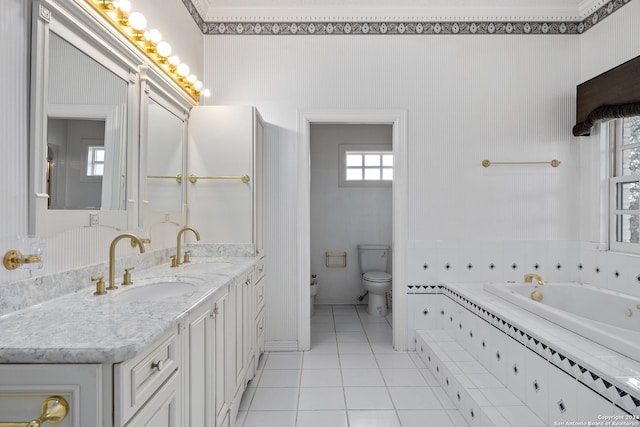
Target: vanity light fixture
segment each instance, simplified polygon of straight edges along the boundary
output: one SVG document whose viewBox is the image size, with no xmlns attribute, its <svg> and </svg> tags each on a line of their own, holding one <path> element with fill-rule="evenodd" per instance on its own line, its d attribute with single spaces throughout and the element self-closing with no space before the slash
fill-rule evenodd
<svg viewBox="0 0 640 427">
<path fill-rule="evenodd" d="M 210 91 L 203 88 L 203 83 L 194 75 L 190 74 L 190 68 L 186 63 L 181 63 L 179 57 L 172 54 L 172 49 L 170 44 L 162 39 L 160 31 L 156 29 L 145 31 L 148 23 L 144 15 L 138 12 L 131 12 L 132 6 L 130 0 L 85 0 L 88 4 L 135 46 L 177 84 L 194 100 L 198 102 L 201 96 L 210 96 Z"/>
</svg>

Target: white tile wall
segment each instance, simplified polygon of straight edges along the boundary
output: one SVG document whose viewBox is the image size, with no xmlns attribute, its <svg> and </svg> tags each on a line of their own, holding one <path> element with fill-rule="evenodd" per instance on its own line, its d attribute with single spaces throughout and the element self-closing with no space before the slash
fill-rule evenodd
<svg viewBox="0 0 640 427">
<path fill-rule="evenodd" d="M 572 242 L 544 241 L 506 241 L 502 242 L 488 241 L 413 241 L 409 243 L 408 262 L 408 293 L 416 293 L 430 291 L 422 287 L 439 283 L 449 283 L 522 281 L 525 273 L 538 273 L 547 282 L 580 282 L 633 295 L 640 296 L 640 269 L 639 256 L 599 250 L 596 244 Z"/>
</svg>

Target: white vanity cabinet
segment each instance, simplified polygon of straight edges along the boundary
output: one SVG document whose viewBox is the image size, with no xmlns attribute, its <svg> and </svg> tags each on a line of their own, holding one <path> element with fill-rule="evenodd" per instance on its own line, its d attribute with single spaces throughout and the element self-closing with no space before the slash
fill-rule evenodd
<svg viewBox="0 0 640 427">
<path fill-rule="evenodd" d="M 226 329 L 227 293 L 221 297 L 217 298 L 214 302 L 206 304 L 190 315 L 183 328 L 182 344 L 185 363 L 183 371 L 184 375 L 183 387 L 185 399 L 185 407 L 183 425 L 208 427 L 221 426 L 228 412 L 228 394 L 225 389 L 227 382 L 225 373 L 228 364 L 225 355 L 225 342 L 227 335 Z"/>
<path fill-rule="evenodd" d="M 200 231 L 204 241 L 218 243 L 253 243 L 256 255 L 263 254 L 263 185 L 262 178 L 263 172 L 262 159 L 264 123 L 257 109 L 251 106 L 197 106 L 191 109 L 188 125 L 188 165 L 189 183 L 187 187 L 188 211 L 188 221 Z"/>
<path fill-rule="evenodd" d="M 264 326 L 264 258 L 254 266 L 249 265 L 238 271 L 215 291 L 192 305 L 173 312 L 176 320 L 166 333 L 132 357 L 117 363 L 20 364 L 14 363 L 0 364 L 0 422 L 28 422 L 40 416 L 42 403 L 50 396 L 60 396 L 69 403 L 69 414 L 60 426 L 83 427 L 191 426 L 206 427 L 233 427 L 243 393 L 248 382 L 255 376 L 257 359 L 264 349 Z M 99 353 L 126 350 L 128 346 L 119 343 L 112 347 L 96 347 Z M 133 327 L 123 323 L 116 325 L 118 330 L 142 326 L 139 320 Z M 131 313 L 127 311 L 119 314 L 126 320 Z"/>
</svg>

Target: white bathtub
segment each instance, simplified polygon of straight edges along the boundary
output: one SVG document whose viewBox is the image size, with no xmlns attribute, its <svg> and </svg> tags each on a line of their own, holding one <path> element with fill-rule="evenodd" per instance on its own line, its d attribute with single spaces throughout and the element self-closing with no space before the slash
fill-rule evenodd
<svg viewBox="0 0 640 427">
<path fill-rule="evenodd" d="M 550 283 L 540 286 L 529 284 L 491 283 L 484 286 L 485 290 L 501 298 L 584 337 L 635 360 L 640 362 L 640 298 L 598 288 L 592 286 L 573 283 Z M 534 301 L 530 296 L 534 290 L 541 292 L 543 297 L 541 302 Z"/>
</svg>

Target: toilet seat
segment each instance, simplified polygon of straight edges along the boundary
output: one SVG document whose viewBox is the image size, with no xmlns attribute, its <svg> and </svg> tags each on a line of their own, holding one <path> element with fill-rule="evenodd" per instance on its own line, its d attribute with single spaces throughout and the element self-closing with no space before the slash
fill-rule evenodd
<svg viewBox="0 0 640 427">
<path fill-rule="evenodd" d="M 381 283 L 390 282 L 392 278 L 391 274 L 385 272 L 371 271 L 372 272 L 367 272 L 363 274 L 363 280 L 375 283 Z"/>
</svg>

